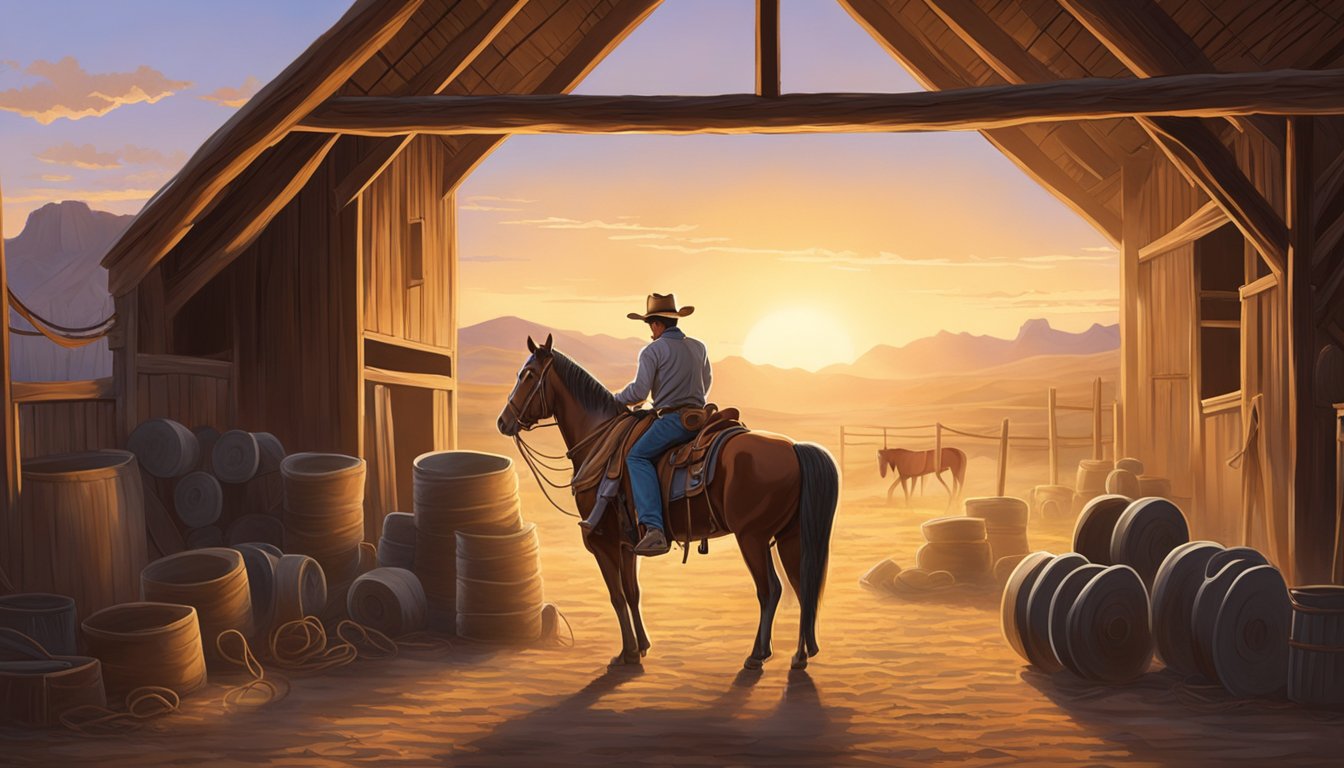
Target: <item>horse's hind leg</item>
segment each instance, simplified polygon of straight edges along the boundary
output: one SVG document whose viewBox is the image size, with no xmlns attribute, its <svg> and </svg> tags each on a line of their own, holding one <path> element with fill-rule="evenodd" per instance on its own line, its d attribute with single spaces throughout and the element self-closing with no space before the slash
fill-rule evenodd
<svg viewBox="0 0 1344 768">
<path fill-rule="evenodd" d="M 887 504 L 889 505 L 893 502 L 894 491 L 899 483 L 904 487 L 902 480 L 899 476 L 890 484 L 887 494 Z"/>
<path fill-rule="evenodd" d="M 623 586 L 623 591 L 632 621 L 640 656 L 646 655 L 650 645 L 642 619 L 640 604 L 640 588 L 638 578 L 638 558 L 632 551 L 622 550 L 621 565 L 621 571 Z"/>
<path fill-rule="evenodd" d="M 772 655 L 771 640 L 773 621 L 782 592 L 782 586 L 776 573 L 770 551 L 769 540 L 756 537 L 738 536 L 739 548 L 755 583 L 760 612 L 758 630 L 752 653 L 744 662 L 744 669 L 759 669 L 767 658 Z"/>
<path fill-rule="evenodd" d="M 796 523 L 777 536 L 776 547 L 789 582 L 795 594 L 801 599 L 801 537 L 800 528 Z M 795 654 L 792 658 L 791 665 L 794 669 L 806 668 L 808 656 L 805 632 L 800 620 L 798 644 Z"/>
<path fill-rule="evenodd" d="M 941 476 L 941 470 L 934 474 L 937 479 L 943 486 L 949 495 L 948 504 L 948 508 L 951 508 L 954 498 L 954 493 L 952 489 L 948 484 Z M 954 477 L 954 484 L 955 482 L 955 475 Z"/>
</svg>

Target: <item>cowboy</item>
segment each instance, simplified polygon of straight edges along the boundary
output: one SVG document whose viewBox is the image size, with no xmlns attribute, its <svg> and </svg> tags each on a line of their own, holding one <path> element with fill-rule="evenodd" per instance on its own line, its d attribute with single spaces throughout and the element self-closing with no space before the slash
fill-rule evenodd
<svg viewBox="0 0 1344 768">
<path fill-rule="evenodd" d="M 677 307 L 674 295 L 653 293 L 647 297 L 645 314 L 629 313 L 628 318 L 645 322 L 649 326 L 652 342 L 640 352 L 636 378 L 614 396 L 621 405 L 639 406 L 652 394 L 656 420 L 632 447 L 626 460 L 637 516 L 645 533 L 633 551 L 641 555 L 662 555 L 671 549 L 664 531 L 662 498 L 654 462 L 667 450 L 690 441 L 696 433 L 683 427 L 679 411 L 686 408 L 703 408 L 713 379 L 704 343 L 686 336 L 678 326 L 678 320 L 692 314 L 694 306 Z"/>
</svg>

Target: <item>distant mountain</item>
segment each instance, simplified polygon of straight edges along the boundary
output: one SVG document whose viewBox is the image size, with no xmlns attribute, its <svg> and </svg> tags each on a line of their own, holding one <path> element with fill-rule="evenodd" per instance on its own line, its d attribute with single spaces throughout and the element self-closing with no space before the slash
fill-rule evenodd
<svg viewBox="0 0 1344 768">
<path fill-rule="evenodd" d="M 550 328 L 518 317 L 505 316 L 460 329 L 458 346 L 461 350 L 461 377 L 464 382 L 475 384 L 501 384 L 511 381 L 527 356 L 526 339 L 530 336 L 538 343 L 542 343 L 548 334 L 554 335 L 554 347 L 578 362 L 613 389 L 619 387 L 634 377 L 639 352 L 648 341 L 635 338 L 622 339 L 606 335 L 592 335 Z"/>
<path fill-rule="evenodd" d="M 831 366 L 822 370 L 826 373 L 842 373 L 877 379 L 910 378 L 934 374 L 954 373 L 978 370 L 1042 355 L 1088 355 L 1119 349 L 1119 325 L 1103 326 L 1097 323 L 1079 334 L 1053 329 L 1046 319 L 1031 319 L 1022 324 L 1016 337 L 1011 339 L 943 331 L 933 336 L 916 340 L 900 347 L 881 345 L 872 348 L 852 364 Z"/>
<path fill-rule="evenodd" d="M 86 326 L 99 322 L 112 313 L 112 301 L 107 289 L 107 272 L 98 263 L 134 217 L 92 210 L 83 202 L 67 201 L 45 205 L 31 213 L 21 234 L 4 242 L 10 289 L 34 311 L 52 321 L 66 326 Z M 66 350 L 42 338 L 11 336 L 11 364 L 15 380 L 50 380 L 95 378 L 111 375 L 111 357 L 104 340 L 76 350 Z M 29 326 L 12 313 L 10 323 L 22 329 Z"/>
</svg>

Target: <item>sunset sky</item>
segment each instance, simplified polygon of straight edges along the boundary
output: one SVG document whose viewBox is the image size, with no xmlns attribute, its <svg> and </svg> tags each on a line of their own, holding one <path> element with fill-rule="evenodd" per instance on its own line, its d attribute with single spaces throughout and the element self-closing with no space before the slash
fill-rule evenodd
<svg viewBox="0 0 1344 768">
<path fill-rule="evenodd" d="M 698 310 L 685 327 L 708 342 L 715 357 L 739 353 L 753 329 L 757 361 L 813 366 L 853 356 L 878 343 L 898 344 L 944 329 L 1011 336 L 1025 318 L 1044 317 L 1071 331 L 1116 320 L 1117 263 L 1108 242 L 974 133 L 927 134 L 792 136 L 526 136 L 509 140 L 459 189 L 462 325 L 510 314 L 567 329 L 627 336 L 644 332 L 624 315 L 642 307 L 644 293 L 671 291 Z M 152 0 L 93 2 L 0 0 L 0 182 L 5 192 L 5 236 L 17 235 L 28 212 L 51 200 L 83 199 L 98 209 L 134 213 L 242 101 L 283 67 L 346 10 L 341 0 L 164 3 Z M 584 93 L 727 93 L 753 90 L 753 0 L 668 0 L 577 89 Z M 911 91 L 920 88 L 837 4 L 821 0 L 783 0 L 783 86 L 786 91 Z"/>
</svg>

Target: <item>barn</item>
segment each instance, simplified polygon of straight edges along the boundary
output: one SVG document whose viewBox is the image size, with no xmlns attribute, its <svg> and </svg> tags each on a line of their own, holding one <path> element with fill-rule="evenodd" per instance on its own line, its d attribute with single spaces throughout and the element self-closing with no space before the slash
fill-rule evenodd
<svg viewBox="0 0 1344 768">
<path fill-rule="evenodd" d="M 148 418 L 273 432 L 289 449 L 338 451 L 368 459 L 367 530 L 410 499 L 409 459 L 424 451 L 456 447 L 456 362 L 456 271 L 454 190 L 506 136 L 521 133 L 975 130 L 1114 243 L 1121 255 L 1121 445 L 1171 481 L 1199 536 L 1262 547 L 1297 583 L 1340 579 L 1336 431 L 1344 338 L 1344 103 L 1335 69 L 1344 57 L 1344 10 L 1337 3 L 1059 0 L 840 0 L 842 6 L 929 90 L 928 94 L 779 95 L 778 3 L 759 3 L 757 93 L 738 97 L 563 97 L 660 4 L 655 0 L 358 0 L 345 16 L 214 134 L 144 209 L 104 259 L 116 308 L 111 381 L 15 388 L 6 437 L 26 455 L 122 445 L 133 426 Z M 12 494 L 21 452 L 11 450 L 6 474 Z"/>
</svg>

